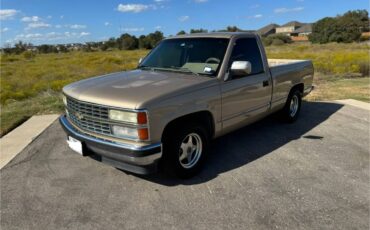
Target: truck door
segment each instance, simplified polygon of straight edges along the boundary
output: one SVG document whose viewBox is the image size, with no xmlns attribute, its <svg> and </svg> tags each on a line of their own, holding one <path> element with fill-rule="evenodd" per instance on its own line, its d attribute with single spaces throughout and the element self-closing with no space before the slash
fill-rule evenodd
<svg viewBox="0 0 370 230">
<path fill-rule="evenodd" d="M 222 101 L 222 111 L 223 131 L 227 132 L 240 127 L 254 121 L 261 115 L 268 111 L 270 104 L 272 89 L 272 85 L 268 71 L 268 67 L 264 67 L 260 48 L 255 37 L 249 37 L 247 38 L 241 38 L 237 39 L 234 45 L 232 53 L 229 60 L 228 69 L 225 73 L 229 75 L 227 80 L 221 83 Z M 233 77 L 229 72 L 229 70 L 233 61 L 249 61 L 251 64 L 252 70 L 250 74 L 243 76 Z"/>
</svg>

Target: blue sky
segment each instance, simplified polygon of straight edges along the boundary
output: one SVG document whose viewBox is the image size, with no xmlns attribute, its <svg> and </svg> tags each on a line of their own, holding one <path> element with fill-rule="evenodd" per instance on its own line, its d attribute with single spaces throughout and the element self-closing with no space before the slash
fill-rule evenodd
<svg viewBox="0 0 370 230">
<path fill-rule="evenodd" d="M 188 31 L 192 28 L 204 28 L 209 30 L 222 29 L 229 25 L 235 25 L 243 29 L 257 29 L 272 22 L 282 24 L 292 20 L 297 20 L 303 22 L 313 22 L 323 17 L 341 14 L 349 10 L 370 8 L 368 0 L 287 0 L 283 1 L 263 0 L 160 0 L 106 0 L 102 1 L 91 0 L 1 0 L 0 12 L 1 34 L 1 46 L 7 43 L 13 43 L 20 40 L 37 44 L 48 44 L 67 43 L 105 40 L 111 37 L 116 37 L 125 32 L 136 35 L 147 34 L 156 30 L 162 30 L 166 36 L 175 34 L 181 30 Z"/>
</svg>

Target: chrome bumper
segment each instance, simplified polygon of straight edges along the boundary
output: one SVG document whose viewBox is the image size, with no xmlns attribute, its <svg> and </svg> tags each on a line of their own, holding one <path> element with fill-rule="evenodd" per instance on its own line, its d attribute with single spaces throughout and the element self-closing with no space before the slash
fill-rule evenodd
<svg viewBox="0 0 370 230">
<path fill-rule="evenodd" d="M 83 146 L 84 152 L 89 152 L 89 150 L 98 155 L 101 156 L 101 161 L 121 169 L 140 174 L 146 174 L 151 173 L 157 170 L 157 164 L 162 155 L 162 148 L 161 143 L 159 143 L 143 146 L 112 142 L 84 134 L 80 132 L 72 126 L 66 117 L 63 114 L 59 119 L 60 123 L 67 135 L 72 137 L 82 142 Z"/>
</svg>

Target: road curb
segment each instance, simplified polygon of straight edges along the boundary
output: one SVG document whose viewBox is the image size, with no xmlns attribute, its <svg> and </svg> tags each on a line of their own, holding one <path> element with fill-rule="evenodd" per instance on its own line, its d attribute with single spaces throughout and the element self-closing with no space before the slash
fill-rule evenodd
<svg viewBox="0 0 370 230">
<path fill-rule="evenodd" d="M 370 112 L 370 103 L 368 103 L 352 99 L 345 99 L 343 100 L 338 100 L 334 101 L 342 104 L 344 104 L 349 105 L 360 108 L 367 110 L 369 110 Z"/>
<path fill-rule="evenodd" d="M 19 153 L 28 145 L 48 127 L 60 116 L 57 114 L 52 114 L 50 115 L 42 115 L 32 116 L 31 118 L 15 129 L 1 138 L 0 141 L 0 170 L 7 164 Z"/>
</svg>

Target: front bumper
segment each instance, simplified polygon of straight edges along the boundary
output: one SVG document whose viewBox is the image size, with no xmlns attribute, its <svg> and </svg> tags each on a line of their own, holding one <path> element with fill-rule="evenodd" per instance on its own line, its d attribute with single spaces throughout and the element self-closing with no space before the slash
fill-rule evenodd
<svg viewBox="0 0 370 230">
<path fill-rule="evenodd" d="M 162 155 L 162 148 L 161 143 L 154 144 L 143 146 L 134 145 L 114 142 L 98 138 L 82 133 L 72 126 L 64 114 L 59 119 L 60 123 L 67 135 L 72 137 L 82 142 L 83 150 L 86 153 L 91 151 L 97 155 L 101 156 L 101 161 L 111 165 L 114 167 L 139 174 L 148 174 L 157 171 L 157 164 Z"/>
</svg>

